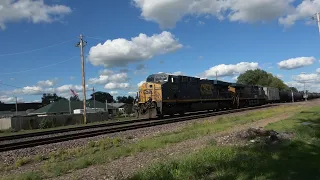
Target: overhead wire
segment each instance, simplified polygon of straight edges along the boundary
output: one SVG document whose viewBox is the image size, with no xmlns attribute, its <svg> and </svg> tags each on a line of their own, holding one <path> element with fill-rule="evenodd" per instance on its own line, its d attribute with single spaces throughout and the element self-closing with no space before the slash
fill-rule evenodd
<svg viewBox="0 0 320 180">
<path fill-rule="evenodd" d="M 26 70 L 13 72 L 3 73 L 0 74 L 0 75 L 4 75 L 17 74 L 21 73 L 28 72 L 41 69 L 48 67 L 54 66 L 55 65 L 60 64 L 64 62 L 68 61 L 78 56 L 74 56 L 66 60 L 57 62 L 55 63 L 40 67 Z"/>
<path fill-rule="evenodd" d="M 0 54 L 0 57 L 5 56 L 16 55 L 28 53 L 37 51 L 45 49 L 59 45 L 64 44 L 71 41 L 75 40 L 75 38 L 59 43 L 55 44 L 40 48 L 26 51 L 14 53 Z"/>
</svg>

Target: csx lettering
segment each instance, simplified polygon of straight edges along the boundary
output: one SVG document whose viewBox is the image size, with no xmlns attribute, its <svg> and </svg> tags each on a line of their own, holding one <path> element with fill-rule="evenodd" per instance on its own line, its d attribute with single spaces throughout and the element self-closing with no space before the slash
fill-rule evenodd
<svg viewBox="0 0 320 180">
<path fill-rule="evenodd" d="M 201 84 L 200 90 L 201 92 L 201 94 L 212 94 L 213 86 L 212 84 Z"/>
</svg>

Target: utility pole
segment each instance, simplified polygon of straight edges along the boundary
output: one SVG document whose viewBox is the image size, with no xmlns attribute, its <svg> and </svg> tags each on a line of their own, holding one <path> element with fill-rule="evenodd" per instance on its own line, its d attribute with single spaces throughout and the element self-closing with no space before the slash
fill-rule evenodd
<svg viewBox="0 0 320 180">
<path fill-rule="evenodd" d="M 319 33 L 320 35 L 320 13 L 318 12 L 314 15 L 317 17 L 312 16 L 311 18 L 312 20 L 316 20 L 318 25 Z"/>
<path fill-rule="evenodd" d="M 218 71 L 216 71 L 216 82 L 218 80 L 217 75 Z"/>
<path fill-rule="evenodd" d="M 93 86 L 93 93 L 94 103 L 94 107 L 96 113 L 96 108 L 95 95 L 95 91 Z"/>
<path fill-rule="evenodd" d="M 83 37 L 81 33 L 80 35 L 80 42 L 77 43 L 76 47 L 79 47 L 80 45 L 80 53 L 82 65 L 82 78 L 83 94 L 83 108 L 84 112 L 83 110 L 84 124 L 88 123 L 87 122 L 86 115 L 86 96 L 85 79 L 85 73 L 84 62 L 83 47 L 87 44 L 85 43 L 87 42 L 83 41 Z"/>
<path fill-rule="evenodd" d="M 71 114 L 71 95 L 69 98 L 69 114 Z"/>
<path fill-rule="evenodd" d="M 16 117 L 18 115 L 17 102 L 18 104 L 17 100 L 17 96 L 15 96 L 16 104 L 15 103 L 16 113 Z"/>
<path fill-rule="evenodd" d="M 319 35 L 320 33 L 320 13 L 318 13 L 320 12 L 316 13 L 318 26 L 319 30 Z"/>
</svg>

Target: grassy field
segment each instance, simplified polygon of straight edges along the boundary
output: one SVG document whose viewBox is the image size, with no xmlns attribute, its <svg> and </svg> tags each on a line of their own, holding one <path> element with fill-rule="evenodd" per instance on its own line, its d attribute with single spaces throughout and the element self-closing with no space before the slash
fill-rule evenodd
<svg viewBox="0 0 320 180">
<path fill-rule="evenodd" d="M 161 148 L 190 139 L 193 139 L 202 136 L 226 130 L 235 126 L 242 124 L 250 123 L 282 114 L 286 112 L 296 112 L 300 107 L 288 106 L 279 108 L 279 107 L 258 111 L 250 112 L 241 116 L 221 117 L 214 121 L 197 122 L 180 130 L 168 133 L 163 133 L 153 137 L 143 139 L 133 144 L 127 144 L 125 139 L 121 139 L 117 138 L 113 139 L 104 139 L 97 142 L 90 142 L 87 147 L 80 149 L 79 148 L 55 152 L 45 156 L 38 156 L 20 160 L 16 162 L 15 166 L 6 167 L 2 167 L 0 171 L 4 172 L 5 171 L 26 165 L 40 162 L 41 164 L 37 165 L 37 171 L 30 172 L 14 176 L 6 177 L 10 179 L 16 177 L 17 179 L 27 177 L 30 179 L 38 179 L 36 178 L 44 179 L 50 177 L 59 176 L 75 170 L 85 168 L 91 165 L 103 164 L 118 158 L 135 154 L 139 152 L 155 150 Z M 223 149 L 221 153 L 225 151 Z"/>
<path fill-rule="evenodd" d="M 243 147 L 221 146 L 210 145 L 206 148 L 197 153 L 192 154 L 178 160 L 154 165 L 136 174 L 131 180 L 142 179 L 151 179 L 155 180 L 159 179 L 222 179 L 257 179 L 261 180 L 266 179 L 320 179 L 320 107 L 315 107 L 305 111 L 300 112 L 295 116 L 269 125 L 265 128 L 279 131 L 294 132 L 296 135 L 293 140 L 280 143 L 276 145 L 251 145 Z"/>
</svg>

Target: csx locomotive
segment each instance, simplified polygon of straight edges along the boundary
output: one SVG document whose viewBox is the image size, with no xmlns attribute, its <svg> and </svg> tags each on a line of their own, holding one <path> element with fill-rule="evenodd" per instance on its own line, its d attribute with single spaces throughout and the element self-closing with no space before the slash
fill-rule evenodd
<svg viewBox="0 0 320 180">
<path fill-rule="evenodd" d="M 216 80 L 201 79 L 194 77 L 161 73 L 157 74 L 153 74 L 148 76 L 145 83 L 142 84 L 139 88 L 135 102 L 134 108 L 138 118 L 151 118 L 162 117 L 166 115 L 183 114 L 187 112 L 191 112 L 207 110 L 214 110 L 245 107 L 261 105 L 272 102 L 291 101 L 292 92 L 286 91 L 287 92 L 280 91 L 276 88 L 266 87 L 251 85 L 245 85 L 237 83 L 232 83 Z M 319 98 L 319 93 L 313 93 L 312 98 Z M 304 99 L 298 97 L 295 101 Z"/>
</svg>

